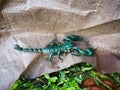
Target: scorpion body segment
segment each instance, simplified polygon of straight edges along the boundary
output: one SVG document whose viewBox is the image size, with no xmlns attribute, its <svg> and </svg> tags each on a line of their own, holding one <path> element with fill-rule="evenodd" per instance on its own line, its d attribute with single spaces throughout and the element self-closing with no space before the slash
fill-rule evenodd
<svg viewBox="0 0 120 90">
<path fill-rule="evenodd" d="M 63 54 L 68 52 L 72 54 L 73 55 L 79 56 L 80 55 L 87 56 L 91 56 L 95 55 L 95 53 L 94 49 L 90 48 L 88 48 L 85 50 L 83 50 L 75 45 L 74 41 L 83 41 L 83 40 L 80 36 L 74 35 L 70 35 L 72 36 L 67 36 L 63 41 L 65 42 L 61 43 L 57 41 L 56 40 L 52 42 L 47 46 L 44 48 L 23 48 L 16 44 L 14 47 L 14 49 L 18 50 L 19 51 L 35 53 L 42 53 L 49 54 L 49 56 L 48 60 L 52 62 L 52 57 L 53 55 L 57 55 L 60 60 L 63 60 L 60 56 Z M 78 54 L 74 54 L 75 50 Z"/>
</svg>

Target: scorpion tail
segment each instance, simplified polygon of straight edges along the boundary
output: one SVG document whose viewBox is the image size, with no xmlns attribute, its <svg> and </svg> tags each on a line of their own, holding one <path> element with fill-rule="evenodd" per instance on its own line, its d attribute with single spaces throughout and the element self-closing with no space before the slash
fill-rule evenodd
<svg viewBox="0 0 120 90">
<path fill-rule="evenodd" d="M 19 51 L 23 51 L 23 48 L 16 44 L 14 45 L 14 49 L 15 49 Z"/>
<path fill-rule="evenodd" d="M 16 44 L 14 47 L 14 49 L 18 50 L 19 51 L 28 52 L 32 52 L 37 53 L 42 52 L 42 48 L 23 48 Z"/>
</svg>

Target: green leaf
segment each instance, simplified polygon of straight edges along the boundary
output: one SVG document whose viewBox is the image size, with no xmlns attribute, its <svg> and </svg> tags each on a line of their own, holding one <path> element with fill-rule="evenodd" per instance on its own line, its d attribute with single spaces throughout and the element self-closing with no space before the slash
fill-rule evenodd
<svg viewBox="0 0 120 90">
<path fill-rule="evenodd" d="M 49 74 L 45 74 L 44 76 L 46 79 L 50 79 L 50 78 Z"/>
<path fill-rule="evenodd" d="M 70 87 L 65 90 L 76 90 L 76 88 L 72 87 Z"/>
<path fill-rule="evenodd" d="M 16 90 L 19 85 L 20 84 L 15 83 L 17 84 L 15 84 L 9 89 L 12 90 Z"/>
<path fill-rule="evenodd" d="M 83 79 L 81 74 L 79 77 L 76 77 L 74 78 L 77 83 L 82 84 Z"/>
<path fill-rule="evenodd" d="M 92 70 L 94 68 L 92 67 L 81 67 L 81 71 L 83 72 Z"/>
<path fill-rule="evenodd" d="M 76 82 L 74 78 L 70 78 L 70 79 L 66 81 L 63 85 L 63 87 L 69 88 L 74 87 L 75 89 L 75 90 L 79 89 L 78 83 Z"/>
<path fill-rule="evenodd" d="M 51 86 L 51 90 L 59 90 L 58 86 L 54 84 L 52 85 Z"/>
<path fill-rule="evenodd" d="M 74 65 L 74 68 L 76 72 L 79 71 L 80 71 L 80 67 L 78 65 Z"/>
<path fill-rule="evenodd" d="M 95 79 L 101 84 L 107 88 L 109 89 L 107 90 L 114 90 L 111 88 L 101 80 L 97 77 Z"/>
<path fill-rule="evenodd" d="M 47 88 L 51 85 L 51 81 L 49 79 L 47 85 L 48 86 L 44 86 L 44 89 L 47 90 Z"/>
<path fill-rule="evenodd" d="M 25 83 L 21 86 L 25 88 L 29 86 L 29 84 L 27 83 Z"/>
<path fill-rule="evenodd" d="M 36 81 L 42 80 L 40 78 L 36 78 Z"/>
<path fill-rule="evenodd" d="M 109 74 L 113 77 L 113 78 L 115 82 L 120 84 L 120 73 L 118 72 L 119 73 L 116 72 L 114 73 Z"/>
<path fill-rule="evenodd" d="M 50 79 L 51 82 L 56 82 L 58 78 L 57 77 L 53 77 L 51 78 Z"/>
<path fill-rule="evenodd" d="M 66 72 L 66 74 L 70 72 L 71 71 L 64 71 L 65 74 Z"/>
<path fill-rule="evenodd" d="M 63 84 L 65 80 L 65 73 L 62 71 L 60 71 L 59 76 L 58 84 L 57 85 Z"/>
<path fill-rule="evenodd" d="M 62 90 L 67 90 L 67 88 L 65 87 L 62 87 L 58 89 Z"/>
</svg>

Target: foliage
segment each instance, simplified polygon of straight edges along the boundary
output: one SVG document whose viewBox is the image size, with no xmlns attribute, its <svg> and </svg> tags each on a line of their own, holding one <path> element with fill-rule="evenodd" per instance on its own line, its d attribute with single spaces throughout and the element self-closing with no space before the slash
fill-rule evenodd
<svg viewBox="0 0 120 90">
<path fill-rule="evenodd" d="M 16 82 L 11 88 L 10 90 L 86 90 L 88 89 L 81 86 L 84 80 L 88 79 L 89 78 L 93 78 L 96 83 L 99 87 L 99 85 L 105 86 L 108 90 L 113 90 L 112 88 L 102 81 L 103 79 L 111 81 L 117 83 L 114 85 L 119 86 L 120 86 L 120 73 L 111 73 L 109 78 L 107 75 L 105 75 L 100 73 L 96 71 L 94 67 L 90 64 L 86 63 L 81 63 L 74 65 L 69 68 L 63 70 L 50 74 L 46 74 L 40 77 L 33 79 L 26 79 L 23 77 L 17 81 Z M 112 78 L 112 79 L 110 78 L 111 76 Z"/>
<path fill-rule="evenodd" d="M 110 74 L 111 76 L 114 80 L 116 84 L 114 84 L 118 87 L 120 87 L 120 72 L 115 72 Z"/>
</svg>

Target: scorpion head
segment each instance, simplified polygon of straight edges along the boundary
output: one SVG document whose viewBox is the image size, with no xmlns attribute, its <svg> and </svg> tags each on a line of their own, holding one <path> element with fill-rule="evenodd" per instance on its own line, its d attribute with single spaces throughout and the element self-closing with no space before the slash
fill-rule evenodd
<svg viewBox="0 0 120 90">
<path fill-rule="evenodd" d="M 78 41 L 85 41 L 85 39 L 84 38 L 77 35 L 69 35 L 71 36 L 67 36 L 63 41 L 68 41 L 66 42 L 71 41 L 69 42 Z"/>
</svg>

